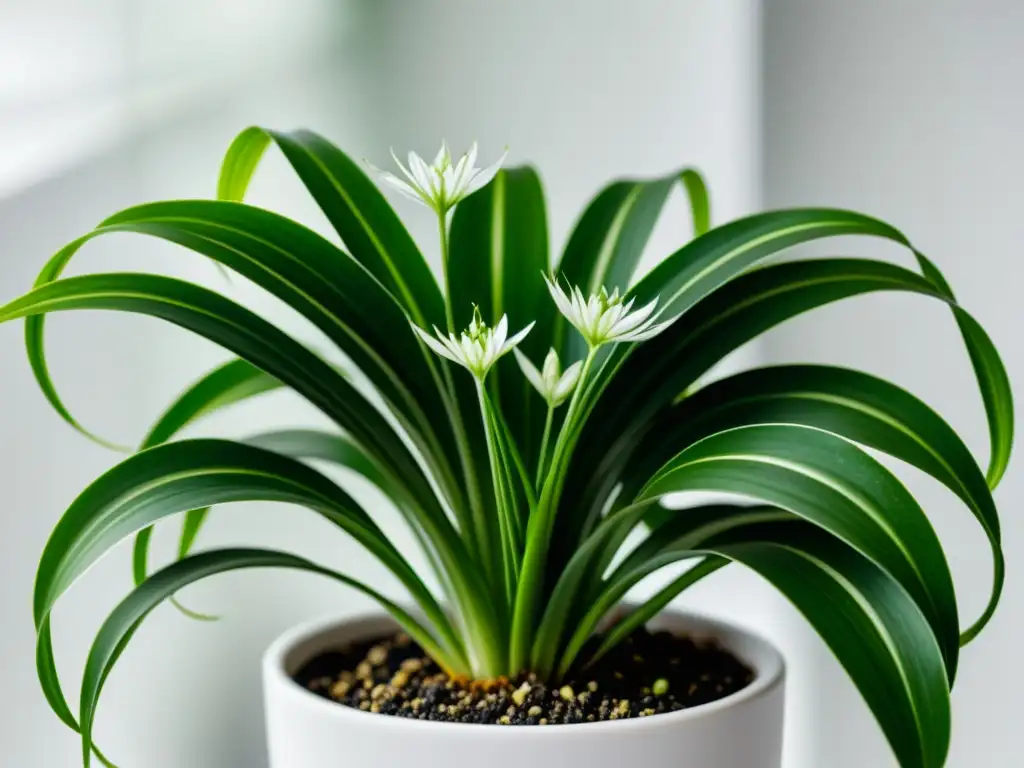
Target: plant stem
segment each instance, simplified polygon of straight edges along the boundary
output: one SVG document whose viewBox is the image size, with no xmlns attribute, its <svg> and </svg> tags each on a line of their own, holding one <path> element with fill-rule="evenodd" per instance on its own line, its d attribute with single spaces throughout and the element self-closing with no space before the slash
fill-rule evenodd
<svg viewBox="0 0 1024 768">
<path fill-rule="evenodd" d="M 544 482 L 536 512 L 529 521 L 525 551 L 513 615 L 509 673 L 514 676 L 524 669 L 529 655 L 531 638 L 537 621 L 537 612 L 540 593 L 544 583 L 544 574 L 556 512 L 564 478 L 562 468 L 564 458 L 571 450 L 574 421 L 582 400 L 586 382 L 596 356 L 597 348 L 591 347 L 583 364 L 578 384 L 570 403 L 553 451 L 551 467 Z"/>
<path fill-rule="evenodd" d="M 449 366 L 427 354 L 426 361 L 451 423 L 462 467 L 468 504 L 453 509 L 460 529 L 455 544 L 460 552 L 452 556 L 453 550 L 446 548 L 445 569 L 451 574 L 453 582 L 461 587 L 460 613 L 472 659 L 473 674 L 477 676 L 494 677 L 503 673 L 506 666 L 506 653 L 499 640 L 507 623 L 507 617 L 497 615 L 494 588 L 496 578 L 489 572 L 493 562 L 490 553 L 493 548 L 483 528 L 486 524 L 483 500 L 463 418 L 456 398 L 454 382 Z M 410 496 L 409 501 L 415 506 L 423 500 Z M 483 572 L 484 579 L 476 578 L 475 568 Z"/>
<path fill-rule="evenodd" d="M 491 406 L 491 412 L 502 453 L 503 462 L 509 483 L 512 484 L 517 474 L 530 512 L 536 507 L 537 498 L 524 461 L 502 412 L 499 403 L 498 407 Z M 489 398 L 489 402 L 497 402 L 497 397 Z"/>
<path fill-rule="evenodd" d="M 442 364 L 443 373 L 449 396 L 449 412 L 466 481 L 472 529 L 465 532 L 471 541 L 475 540 L 482 567 L 486 570 L 493 555 L 492 539 L 484 510 L 479 481 L 475 472 L 467 434 L 460 410 L 453 380 L 449 368 L 446 364 Z M 438 211 L 438 225 L 446 320 L 449 333 L 454 333 L 454 317 L 451 296 L 448 266 L 449 254 L 449 240 L 447 222 L 447 211 Z"/>
<path fill-rule="evenodd" d="M 447 224 L 447 211 L 442 211 L 438 213 L 441 265 L 443 281 L 447 328 L 449 333 L 454 333 L 454 318 L 451 297 L 448 267 L 449 249 L 449 242 Z"/>
<path fill-rule="evenodd" d="M 477 378 L 476 383 L 478 398 L 486 436 L 494 491 L 498 514 L 498 520 L 501 544 L 501 559 L 507 605 L 511 607 L 515 597 L 517 569 L 515 564 L 516 556 L 516 547 L 512 535 L 510 516 L 512 512 L 510 508 L 507 490 L 503 479 L 505 474 L 497 439 L 493 416 L 483 382 Z"/>
<path fill-rule="evenodd" d="M 547 457 L 547 452 L 553 420 L 554 413 L 554 409 L 549 403 L 548 407 L 542 437 L 535 482 L 535 486 L 538 491 L 541 489 L 543 479 L 545 474 Z"/>
</svg>

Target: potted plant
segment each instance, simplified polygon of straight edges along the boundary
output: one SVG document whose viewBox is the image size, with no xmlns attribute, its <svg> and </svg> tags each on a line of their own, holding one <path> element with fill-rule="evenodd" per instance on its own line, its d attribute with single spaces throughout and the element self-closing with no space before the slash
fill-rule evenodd
<svg viewBox="0 0 1024 768">
<path fill-rule="evenodd" d="M 993 616 L 1004 581 L 999 526 L 992 494 L 1008 463 L 1014 422 L 1007 375 L 987 334 L 957 302 L 937 268 L 892 226 L 856 212 L 827 209 L 774 210 L 711 228 L 705 184 L 695 170 L 610 184 L 586 207 L 559 261 L 549 257 L 544 198 L 537 173 L 530 167 L 478 170 L 475 147 L 456 162 L 444 146 L 431 165 L 411 153 L 403 177 L 384 172 L 382 180 L 431 208 L 439 224 L 443 279 L 440 286 L 404 226 L 360 165 L 315 133 L 249 129 L 237 136 L 224 161 L 217 199 L 150 203 L 117 213 L 52 257 L 30 292 L 0 308 L 0 322 L 25 317 L 29 361 L 46 398 L 69 424 L 89 435 L 64 406 L 47 370 L 43 326 L 47 312 L 107 308 L 159 317 L 206 337 L 238 356 L 197 381 L 162 415 L 136 452 L 94 482 L 66 510 L 41 556 L 34 597 L 39 677 L 50 706 L 81 737 L 84 764 L 100 753 L 92 738 L 99 691 L 145 615 L 188 584 L 219 572 L 256 567 L 290 568 L 327 576 L 374 598 L 385 614 L 300 628 L 281 639 L 266 655 L 264 672 L 271 764 L 277 768 L 316 768 L 349 760 L 366 765 L 563 765 L 620 766 L 626 759 L 709 768 L 777 767 L 780 755 L 784 666 L 777 652 L 749 631 L 663 610 L 679 592 L 732 561 L 757 571 L 798 607 L 833 650 L 872 710 L 902 766 L 942 766 L 950 738 L 950 697 L 959 651 Z M 767 367 L 709 382 L 707 372 L 733 349 L 792 316 L 846 297 L 891 289 L 922 294 L 948 304 L 961 331 L 986 407 L 992 451 L 986 473 L 939 414 L 894 384 L 854 370 L 812 365 Z M 374 553 L 407 590 L 410 604 L 394 602 L 354 577 L 285 552 L 257 549 L 190 550 L 212 504 L 268 499 L 306 506 Z M 83 243 L 111 232 L 137 232 L 180 244 L 259 285 L 311 321 L 345 357 L 314 351 L 222 294 L 181 280 L 138 273 L 61 276 Z M 982 616 L 961 630 L 949 569 L 928 517 L 896 478 L 863 448 L 887 453 L 935 477 L 960 498 L 988 535 L 995 563 L 992 592 Z M 135 535 L 135 590 L 109 615 L 90 650 L 76 716 L 62 693 L 51 649 L 50 611 L 67 588 L 118 541 Z M 272 432 L 237 440 L 175 439 L 182 429 L 215 410 L 281 387 L 293 390 L 323 411 L 337 429 Z M 279 147 L 339 234 L 341 247 L 288 218 L 240 202 L 262 155 L 271 143 Z M 380 488 L 415 533 L 439 587 L 432 590 L 367 512 L 308 461 L 341 464 Z M 909 249 L 918 270 L 856 258 L 766 261 L 791 246 L 851 235 L 888 239 Z M 695 237 L 637 281 L 633 272 L 661 208 L 677 183 L 689 194 Z M 183 512 L 181 559 L 150 574 L 147 553 L 153 524 Z M 694 565 L 643 603 L 623 612 L 619 604 L 643 577 L 680 560 Z M 674 510 L 661 505 L 664 495 L 696 489 L 743 499 Z M 626 546 L 636 529 L 648 531 L 639 544 Z"/>
</svg>

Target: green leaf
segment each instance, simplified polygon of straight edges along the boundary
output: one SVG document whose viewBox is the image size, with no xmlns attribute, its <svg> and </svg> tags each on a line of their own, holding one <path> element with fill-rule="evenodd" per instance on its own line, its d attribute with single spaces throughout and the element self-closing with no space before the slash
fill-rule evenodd
<svg viewBox="0 0 1024 768">
<path fill-rule="evenodd" d="M 381 193 L 356 163 L 335 146 L 319 135 L 306 130 L 284 133 L 251 126 L 236 137 L 225 156 L 218 188 L 221 198 L 240 201 L 270 140 L 276 143 L 352 254 L 395 298 L 418 324 L 428 328 L 433 324 L 443 327 L 445 323 L 444 301 L 434 277 L 407 230 Z"/>
<path fill-rule="evenodd" d="M 159 317 L 194 331 L 240 355 L 309 400 L 333 419 L 415 498 L 419 521 L 449 562 L 466 561 L 469 557 L 443 508 L 438 503 L 430 485 L 412 454 L 382 415 L 333 368 L 272 325 L 218 294 L 191 284 L 169 278 L 137 274 L 111 274 L 70 278 L 47 284 L 0 309 L 0 322 L 43 312 L 86 308 L 130 311 Z M 464 583 L 473 607 L 467 608 L 473 622 L 483 625 L 494 620 L 491 611 L 467 578 Z"/>
<path fill-rule="evenodd" d="M 485 322 L 494 328 L 503 314 L 508 314 L 509 328 L 515 331 L 532 323 L 537 324 L 519 346 L 519 350 L 536 361 L 542 360 L 550 347 L 555 311 L 544 282 L 544 276 L 550 269 L 548 250 L 548 227 L 543 185 L 535 169 L 524 167 L 499 171 L 493 180 L 460 203 L 453 216 L 449 250 L 449 289 L 452 295 L 453 316 L 456 330 L 468 327 L 476 304 Z M 523 377 L 510 355 L 498 363 L 497 376 L 489 377 L 500 397 L 502 409 L 524 453 L 531 459 L 538 452 L 545 411 L 544 401 Z"/>
<path fill-rule="evenodd" d="M 578 549 L 556 583 L 538 630 L 531 662 L 543 674 L 549 674 L 559 653 L 562 661 L 557 670 L 558 677 L 564 676 L 580 651 L 608 612 L 644 577 L 675 560 L 694 556 L 685 548 L 682 555 L 663 560 L 655 559 L 667 545 L 681 539 L 692 548 L 714 535 L 735 526 L 774 519 L 788 514 L 772 508 L 766 515 L 765 509 L 719 504 L 672 511 L 672 524 L 650 536 L 606 580 L 604 574 L 612 555 L 619 551 L 633 527 L 649 515 L 650 502 L 615 511 Z M 567 627 L 574 628 L 571 637 L 563 643 L 563 636 Z"/>
<path fill-rule="evenodd" d="M 874 236 L 908 244 L 902 233 L 882 221 L 854 212 L 835 209 L 792 209 L 757 214 L 727 223 L 688 243 L 664 260 L 641 280 L 628 294 L 641 305 L 658 298 L 661 311 L 670 316 L 682 313 L 702 297 L 771 255 L 799 244 L 842 235 Z"/>
<path fill-rule="evenodd" d="M 236 136 L 223 159 L 218 179 L 217 194 L 218 199 L 239 202 L 243 201 L 252 178 L 266 150 L 270 146 L 271 137 L 264 129 L 253 126 L 245 129 Z"/>
<path fill-rule="evenodd" d="M 418 500 L 402 485 L 393 481 L 363 449 L 345 436 L 317 430 L 294 429 L 262 433 L 246 439 L 246 443 L 296 459 L 309 459 L 326 461 L 356 473 L 375 486 L 391 501 L 402 514 L 444 588 L 450 604 L 461 607 L 472 619 L 480 615 L 481 594 L 472 585 L 473 574 L 465 565 L 470 559 L 460 541 L 448 546 L 438 536 L 456 537 L 449 529 L 439 532 L 422 521 Z"/>
<path fill-rule="evenodd" d="M 993 344 L 979 324 L 955 303 L 951 290 L 937 268 L 913 246 L 900 231 L 879 220 L 850 211 L 830 209 L 794 209 L 758 214 L 723 225 L 686 245 L 665 260 L 629 292 L 640 305 L 659 297 L 662 313 L 671 316 L 683 313 L 699 304 L 727 317 L 747 308 L 755 298 L 749 288 L 757 289 L 758 277 L 750 281 L 736 280 L 744 271 L 777 252 L 796 245 L 839 235 L 864 235 L 890 240 L 911 250 L 924 274 L 924 280 L 904 270 L 888 274 L 894 288 L 933 295 L 949 304 L 961 330 L 986 407 L 993 451 L 988 474 L 991 487 L 1001 478 L 1009 458 L 1013 432 L 1012 394 L 1004 367 Z M 859 260 L 844 259 L 781 265 L 777 269 L 792 267 L 794 271 L 805 270 L 807 279 L 833 283 L 804 293 L 807 304 L 798 311 L 871 289 L 860 285 L 858 291 L 848 278 L 836 286 L 837 273 L 830 277 L 823 273 L 847 269 Z M 663 360 L 694 327 L 693 322 L 681 326 L 640 347 L 642 355 L 631 355 L 636 345 L 620 345 L 609 358 L 593 389 L 598 394 L 627 357 L 653 356 Z M 762 327 L 755 333 L 747 332 L 732 340 L 730 350 L 781 320 L 761 307 L 767 323 L 751 320 Z M 644 370 L 648 379 L 656 379 L 669 362 L 664 359 L 659 368 L 637 361 L 632 368 Z M 637 401 L 658 407 L 666 401 L 647 398 L 635 391 Z M 717 322 L 713 315 L 698 311 L 697 316 L 705 322 Z M 884 277 L 879 269 L 890 266 L 876 261 L 875 279 Z M 799 297 L 791 296 L 788 300 L 773 302 L 778 306 L 795 303 Z M 617 379 L 634 383 L 626 372 Z M 787 292 L 798 286 L 776 287 Z M 716 298 L 731 300 L 732 304 L 717 302 Z M 692 380 L 675 389 L 681 392 Z M 790 311 L 782 319 L 798 313 Z M 618 407 L 622 403 L 611 394 Z"/>
<path fill-rule="evenodd" d="M 605 631 L 597 648 L 587 661 L 588 666 L 592 665 L 660 613 L 680 594 L 704 578 L 716 572 L 730 562 L 725 559 L 706 555 L 697 563 L 657 592 L 642 604 L 617 621 Z"/>
<path fill-rule="evenodd" d="M 742 563 L 764 577 L 796 606 L 825 641 L 854 682 L 883 731 L 901 766 L 908 768 L 941 768 L 945 763 L 950 741 L 951 720 L 949 694 L 942 653 L 928 622 L 910 596 L 882 570 L 842 541 L 810 527 L 791 522 L 760 528 L 741 529 L 724 535 L 720 541 L 707 543 L 703 551 Z"/>
<path fill-rule="evenodd" d="M 971 454 L 954 430 L 933 410 L 911 394 L 890 383 L 861 372 L 828 366 L 792 365 L 757 369 L 721 380 L 695 393 L 649 424 L 651 439 L 644 440 L 623 475 L 625 496 L 635 492 L 664 462 L 684 447 L 716 432 L 744 425 L 784 423 L 816 427 L 892 455 L 935 477 L 964 501 L 981 524 L 989 540 L 994 560 L 994 582 L 991 597 L 982 617 L 964 633 L 963 643 L 978 635 L 994 613 L 1002 590 L 1005 572 L 997 510 L 984 476 Z"/>
<path fill-rule="evenodd" d="M 89 767 L 91 739 L 100 693 L 113 667 L 148 614 L 163 601 L 190 584 L 212 575 L 248 568 L 287 568 L 323 575 L 354 588 L 376 601 L 390 613 L 408 633 L 430 653 L 445 656 L 431 636 L 408 612 L 361 582 L 290 554 L 272 550 L 250 549 L 223 549 L 202 553 L 178 562 L 154 574 L 122 601 L 104 622 L 90 650 L 82 685 L 80 709 L 84 766 Z"/>
<path fill-rule="evenodd" d="M 280 382 L 245 360 L 235 359 L 215 369 L 201 378 L 180 395 L 156 422 L 142 442 L 140 450 L 169 441 L 188 425 L 210 413 L 250 398 L 283 387 Z M 136 535 L 133 552 L 133 572 L 136 585 L 141 584 L 148 575 L 148 552 L 153 529 L 145 528 Z M 179 545 L 179 558 L 187 555 L 206 519 L 207 509 L 190 510 L 186 515 Z"/>
<path fill-rule="evenodd" d="M 510 328 L 513 332 L 533 322 L 537 323 L 518 349 L 539 364 L 551 345 L 555 308 L 548 295 L 543 276 L 550 270 L 545 202 L 540 178 L 533 168 L 523 167 L 500 171 L 491 182 L 465 199 L 456 208 L 451 222 L 448 269 L 454 325 L 457 330 L 469 326 L 474 305 L 478 305 L 485 321 L 493 327 L 502 315 L 507 314 Z M 489 379 L 498 394 L 502 410 L 517 441 L 531 465 L 537 454 L 546 408 L 544 402 L 522 375 L 512 356 L 498 362 L 497 373 Z"/>
<path fill-rule="evenodd" d="M 918 293 L 945 301 L 950 300 L 932 282 L 898 266 L 865 259 L 826 259 L 786 263 L 760 268 L 733 280 L 708 295 L 659 336 L 629 350 L 617 347 L 602 373 L 606 381 L 583 432 L 567 486 L 574 496 L 565 503 L 575 513 L 565 522 L 560 538 L 571 542 L 592 528 L 602 505 L 615 484 L 623 465 L 636 446 L 639 433 L 702 375 L 731 352 L 776 325 L 808 310 L 864 293 L 895 290 Z M 991 383 L 1001 402 L 1013 402 L 1010 390 L 1001 384 L 1006 374 L 991 343 L 980 344 L 984 332 L 978 327 L 979 349 L 987 349 L 985 367 L 976 369 L 980 380 Z M 997 428 L 1012 435 L 1012 424 L 1000 424 Z"/>
<path fill-rule="evenodd" d="M 990 439 L 990 459 L 987 478 L 990 487 L 994 490 L 1002 478 L 1008 466 L 1013 443 L 1014 417 L 1012 391 L 1006 371 L 1002 364 L 997 351 L 983 328 L 969 315 L 954 306 L 954 316 L 962 335 L 979 383 L 989 425 Z M 955 297 L 950 287 L 937 267 L 921 253 L 914 249 L 914 254 L 924 275 L 946 295 L 951 302 L 955 302 Z"/>
<path fill-rule="evenodd" d="M 398 490 L 376 463 L 355 443 L 346 436 L 313 429 L 290 429 L 262 433 L 245 439 L 244 443 L 298 459 L 319 459 L 341 466 L 358 474 L 398 502 L 402 497 Z"/>
<path fill-rule="evenodd" d="M 297 459 L 322 459 L 345 467 L 361 475 L 395 500 L 397 504 L 401 504 L 401 496 L 395 493 L 394 486 L 374 462 L 354 443 L 346 437 L 316 430 L 296 430 L 268 432 L 245 439 L 244 443 Z M 190 553 L 198 535 L 208 518 L 209 507 L 186 511 L 183 521 L 177 556 L 181 560 Z M 136 534 L 133 561 L 136 586 L 140 584 L 148 577 L 148 549 L 153 527 L 149 527 Z M 415 531 L 421 532 L 414 514 L 410 512 Z M 203 619 L 211 618 L 203 614 L 198 614 Z M 401 507 L 408 512 L 408 505 Z M 187 611 L 190 616 L 195 612 Z"/>
<path fill-rule="evenodd" d="M 211 201 L 182 201 L 150 204 L 128 209 L 106 219 L 90 237 L 109 232 L 132 232 L 154 236 L 188 247 L 251 279 L 303 315 L 332 340 L 371 381 L 432 461 L 440 462 L 446 489 L 451 490 L 450 471 L 444 459 L 455 451 L 453 438 L 430 366 L 402 308 L 365 269 L 321 236 L 282 216 L 238 203 Z"/>
<path fill-rule="evenodd" d="M 670 530 L 661 531 L 658 540 L 643 544 L 617 571 L 623 582 L 609 594 L 608 604 L 639 578 L 675 561 L 703 556 L 703 560 L 673 581 L 607 633 L 592 660 L 596 660 L 664 607 L 678 592 L 722 567 L 729 560 L 740 562 L 764 577 L 794 603 L 828 644 L 861 693 L 885 733 L 901 765 L 940 768 L 944 763 L 950 736 L 949 690 L 942 652 L 928 621 L 910 595 L 879 566 L 824 530 L 800 521 L 771 522 L 772 512 L 764 508 L 744 509 L 722 505 L 675 511 Z"/>
<path fill-rule="evenodd" d="M 84 427 L 70 412 L 57 391 L 50 374 L 44 348 L 45 314 L 27 316 L 24 329 L 25 347 L 30 366 L 39 387 L 47 401 L 58 415 L 69 425 L 81 434 L 99 445 L 121 452 L 130 453 L 132 448 L 111 442 Z M 81 246 L 81 242 L 77 240 L 64 247 L 47 262 L 34 284 L 33 288 L 37 289 L 58 278 L 68 262 Z"/>
<path fill-rule="evenodd" d="M 204 288 L 171 278 L 134 274 L 103 274 L 69 278 L 44 285 L 0 308 L 0 322 L 52 312 L 79 309 L 102 309 L 126 311 L 158 317 L 190 330 L 232 351 L 296 391 L 320 409 L 371 451 L 383 464 L 428 499 L 433 497 L 429 485 L 408 449 L 383 416 L 343 377 L 317 356 L 266 321 L 226 298 Z"/>
<path fill-rule="evenodd" d="M 88 568 L 124 538 L 173 514 L 233 501 L 275 501 L 307 506 L 349 534 L 387 567 L 406 587 L 435 628 L 449 653 L 440 660 L 450 668 L 465 671 L 465 662 L 460 657 L 460 644 L 445 614 L 417 575 L 361 507 L 329 479 L 304 464 L 266 450 L 225 440 L 190 440 L 161 445 L 131 456 L 98 479 L 75 500 L 55 527 L 41 557 L 35 585 L 34 613 L 40 644 L 50 643 L 48 618 L 56 601 Z M 55 669 L 40 669 L 39 675 L 48 699 L 59 713 L 67 713 Z M 38 653 L 40 663 L 52 663 L 52 650 Z"/>
<path fill-rule="evenodd" d="M 727 316 L 746 306 L 748 297 L 734 286 L 749 287 L 737 277 L 769 257 L 792 246 L 842 235 L 860 235 L 884 238 L 909 246 L 901 232 L 879 220 L 853 212 L 830 209 L 793 209 L 757 214 L 725 224 L 697 237 L 665 259 L 630 290 L 627 296 L 641 306 L 656 299 L 663 320 L 684 314 L 683 320 L 645 344 L 621 344 L 602 352 L 597 376 L 588 388 L 586 410 L 594 409 L 581 440 L 588 446 L 574 457 L 575 473 L 586 472 L 586 478 L 604 478 L 603 494 L 614 485 L 609 471 L 591 472 L 595 464 L 615 461 L 621 450 L 612 444 L 629 440 L 632 419 L 642 424 L 654 410 L 667 405 L 692 379 L 668 394 L 652 397 L 633 378 L 642 374 L 642 383 L 678 381 L 680 369 L 688 375 L 692 365 L 672 358 L 673 348 L 694 327 L 700 328 L 700 322 L 688 322 L 691 308 L 706 322 L 707 313 L 698 311 L 709 306 Z M 603 498 L 595 498 L 587 480 L 571 474 L 567 486 L 573 489 L 563 503 L 574 512 L 561 519 L 556 538 L 566 543 L 558 560 L 564 561 L 573 545 L 592 529 Z M 705 350 L 718 355 L 713 363 L 743 342 L 732 338 L 728 350 L 716 341 L 691 346 L 703 360 Z M 946 298 L 933 283 L 905 270 L 923 291 Z M 829 302 L 828 287 L 808 292 L 812 307 Z M 799 313 L 795 311 L 765 324 L 759 330 L 742 334 L 745 342 L 785 318 Z M 731 296 L 734 304 L 714 304 L 720 292 Z M 604 415 L 600 400 L 614 404 L 611 417 Z M 758 324 L 760 318 L 754 314 L 750 325 Z M 881 262 L 867 262 L 885 267 Z M 814 302 L 821 295 L 825 300 Z"/>
<path fill-rule="evenodd" d="M 280 381 L 243 359 L 234 359 L 209 372 L 183 392 L 155 423 L 141 443 L 140 450 L 169 441 L 187 426 L 213 412 L 259 395 L 279 389 L 283 386 Z"/>
<path fill-rule="evenodd" d="M 825 431 L 794 425 L 758 425 L 719 432 L 685 449 L 658 471 L 641 492 L 637 500 L 648 500 L 679 491 L 709 491 L 743 495 L 787 510 L 821 526 L 877 563 L 907 590 L 925 613 L 942 648 L 950 682 L 955 679 L 959 642 L 959 628 L 953 584 L 941 545 L 926 515 L 902 484 L 885 467 L 854 444 Z"/>
</svg>

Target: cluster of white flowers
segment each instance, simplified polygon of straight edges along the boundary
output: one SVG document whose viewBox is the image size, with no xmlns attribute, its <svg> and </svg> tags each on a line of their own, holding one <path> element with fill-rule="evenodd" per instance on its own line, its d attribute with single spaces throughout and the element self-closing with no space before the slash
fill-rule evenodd
<svg viewBox="0 0 1024 768">
<path fill-rule="evenodd" d="M 582 335 L 592 351 L 605 344 L 644 341 L 661 332 L 671 321 L 657 322 L 657 299 L 633 311 L 634 299 L 624 301 L 617 288 L 609 295 L 604 287 L 587 299 L 577 286 L 564 291 L 552 278 L 545 277 L 548 289 L 559 311 Z M 505 158 L 504 153 L 495 164 L 485 169 L 476 168 L 477 144 L 473 144 L 468 152 L 454 163 L 446 143 L 442 143 L 440 151 L 429 166 L 416 152 L 409 152 L 407 168 L 391 153 L 406 179 L 378 170 L 383 180 L 406 195 L 428 206 L 443 216 L 472 191 L 487 183 L 497 172 Z M 533 327 L 533 323 L 509 338 L 507 316 L 503 315 L 493 329 L 484 323 L 477 308 L 468 329 L 460 334 L 445 334 L 435 327 L 434 336 L 414 324 L 414 329 L 427 345 L 437 353 L 467 368 L 481 382 L 498 359 L 518 345 Z M 582 362 L 575 362 L 562 373 L 557 352 L 551 349 L 540 371 L 527 356 L 516 350 L 517 359 L 525 376 L 552 408 L 561 404 L 573 391 L 579 380 Z"/>
<path fill-rule="evenodd" d="M 503 315 L 493 330 L 483 322 L 478 307 L 469 328 L 460 335 L 442 333 L 435 325 L 434 336 L 413 323 L 414 330 L 435 352 L 467 368 L 478 380 L 483 380 L 496 361 L 512 349 L 525 376 L 551 407 L 557 407 L 571 394 L 577 383 L 581 372 L 582 362 L 577 360 L 562 373 L 557 352 L 551 348 L 545 359 L 542 370 L 538 370 L 531 360 L 516 348 L 532 329 L 535 323 L 531 323 L 509 339 L 507 315 Z M 615 290 L 610 296 L 602 287 L 599 293 L 585 300 L 579 288 L 572 289 L 570 297 L 549 279 L 548 287 L 561 313 L 583 336 L 592 350 L 606 344 L 647 340 L 662 331 L 672 321 L 656 322 L 657 299 L 635 311 L 631 311 L 633 300 L 624 303 Z"/>
</svg>

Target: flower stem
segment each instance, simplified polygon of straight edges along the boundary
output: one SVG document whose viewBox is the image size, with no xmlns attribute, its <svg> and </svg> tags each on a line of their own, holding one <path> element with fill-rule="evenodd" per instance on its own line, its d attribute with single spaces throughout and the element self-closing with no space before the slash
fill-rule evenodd
<svg viewBox="0 0 1024 768">
<path fill-rule="evenodd" d="M 564 457 L 571 454 L 575 418 L 584 398 L 585 385 L 596 355 L 597 347 L 590 347 L 582 368 L 577 386 L 570 403 L 553 451 L 551 467 L 545 479 L 536 512 L 529 521 L 526 544 L 513 613 L 512 632 L 510 643 L 510 674 L 514 675 L 525 669 L 529 657 L 531 641 L 538 617 L 540 591 L 544 583 L 545 570 L 552 532 L 564 479 Z"/>
<path fill-rule="evenodd" d="M 504 479 L 505 471 L 500 453 L 497 431 L 490 405 L 482 381 L 477 379 L 476 384 L 478 396 L 486 437 L 495 497 L 498 514 L 498 520 L 501 544 L 501 556 L 507 605 L 511 607 L 514 600 L 518 567 L 516 545 L 513 539 L 510 515 L 512 511 Z"/>
<path fill-rule="evenodd" d="M 535 486 L 539 492 L 542 485 L 542 481 L 545 475 L 547 458 L 547 453 L 551 430 L 553 424 L 554 408 L 549 404 L 547 411 L 542 437 L 536 475 Z"/>
<path fill-rule="evenodd" d="M 449 333 L 454 333 L 454 318 L 452 305 L 448 267 L 449 251 L 449 241 L 447 223 L 447 211 L 443 210 L 438 213 L 441 264 L 443 282 L 447 329 Z"/>
</svg>

